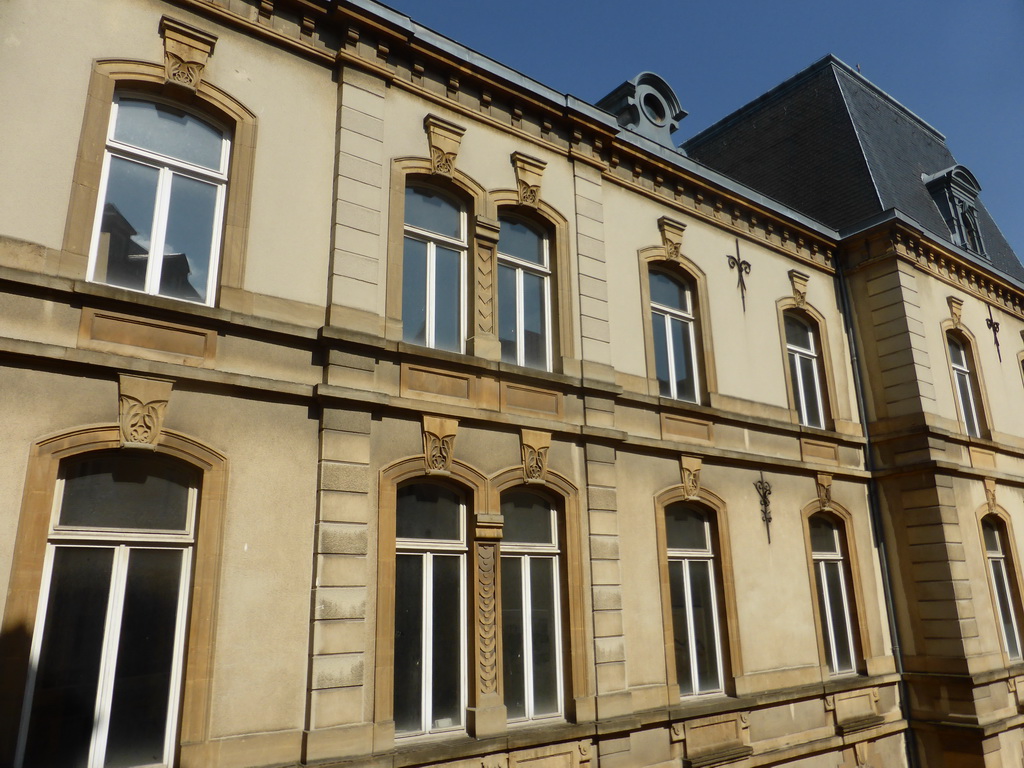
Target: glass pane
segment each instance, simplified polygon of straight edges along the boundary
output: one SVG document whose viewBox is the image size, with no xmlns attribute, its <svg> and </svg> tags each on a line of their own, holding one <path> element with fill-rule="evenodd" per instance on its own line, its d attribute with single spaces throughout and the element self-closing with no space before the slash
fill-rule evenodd
<svg viewBox="0 0 1024 768">
<path fill-rule="evenodd" d="M 798 348 L 812 352 L 814 351 L 813 335 L 809 326 L 804 322 L 791 314 L 785 314 L 784 321 L 787 344 Z"/>
<path fill-rule="evenodd" d="M 502 495 L 501 510 L 504 517 L 503 541 L 511 543 L 525 543 L 554 544 L 553 517 L 550 505 L 544 498 L 527 491 L 511 491 Z"/>
<path fill-rule="evenodd" d="M 95 281 L 137 290 L 144 290 L 151 242 L 159 172 L 156 168 L 116 157 L 111 157 L 94 271 Z"/>
<path fill-rule="evenodd" d="M 433 629 L 431 641 L 432 669 L 432 729 L 460 726 L 462 722 L 461 678 L 462 672 L 461 650 L 463 638 L 461 586 L 460 571 L 461 557 L 456 555 L 449 556 L 433 555 Z"/>
<path fill-rule="evenodd" d="M 405 198 L 405 223 L 419 228 L 462 240 L 461 209 L 439 194 L 427 189 L 407 187 Z"/>
<path fill-rule="evenodd" d="M 1008 584 L 1005 563 L 1000 560 L 993 560 L 991 564 L 1000 617 L 1007 649 L 1007 654 L 1012 658 L 1020 658 L 1020 652 L 1019 641 L 1013 617 L 1013 609 Z"/>
<path fill-rule="evenodd" d="M 498 248 L 500 253 L 508 255 L 537 264 L 545 264 L 542 235 L 524 223 L 512 219 L 500 218 L 500 239 Z"/>
<path fill-rule="evenodd" d="M 401 487 L 397 492 L 396 533 L 397 538 L 461 540 L 461 498 L 457 493 L 442 486 L 428 483 L 420 483 Z"/>
<path fill-rule="evenodd" d="M 692 402 L 696 402 L 696 382 L 692 367 L 693 356 L 691 330 L 690 324 L 675 318 L 671 318 L 671 326 L 673 349 L 673 364 L 676 381 L 676 398 Z"/>
<path fill-rule="evenodd" d="M 819 427 L 823 426 L 822 412 L 815 359 L 802 356 L 798 358 L 801 369 L 801 375 L 804 391 L 806 414 L 806 422 L 807 426 Z"/>
<path fill-rule="evenodd" d="M 415 732 L 423 730 L 422 716 L 423 666 L 422 652 L 423 630 L 423 555 L 398 554 L 396 558 L 395 591 L 394 699 L 394 717 L 396 732 Z"/>
<path fill-rule="evenodd" d="M 94 727 L 94 716 L 114 549 L 61 547 L 54 551 L 51 581 L 24 761 L 23 768 L 85 768 Z"/>
<path fill-rule="evenodd" d="M 175 639 L 183 556 L 182 550 L 132 549 L 129 561 L 111 707 L 105 764 L 109 768 L 128 768 L 132 766 L 163 764 L 172 667 L 174 661 Z"/>
<path fill-rule="evenodd" d="M 961 372 L 957 372 L 955 376 L 958 388 L 958 393 L 964 417 L 967 433 L 972 436 L 980 436 L 974 405 L 972 389 L 970 379 L 968 374 Z"/>
<path fill-rule="evenodd" d="M 667 316 L 661 314 L 657 312 L 652 312 L 652 325 L 657 378 L 659 382 L 659 391 L 661 395 L 667 397 L 671 397 L 671 390 L 668 355 L 668 345 L 666 331 Z"/>
<path fill-rule="evenodd" d="M 827 661 L 830 672 L 836 673 L 836 666 L 834 656 L 834 635 L 831 627 L 825 592 L 826 588 L 824 573 L 824 567 L 826 563 L 819 561 L 814 563 L 816 592 L 820 623 L 827 655 Z"/>
<path fill-rule="evenodd" d="M 828 586 L 829 609 L 832 621 L 833 628 L 837 667 L 834 672 L 852 671 L 853 665 L 851 642 L 851 631 L 848 608 L 843 587 L 842 562 L 824 562 L 823 567 Z"/>
<path fill-rule="evenodd" d="M 437 246 L 435 253 L 434 333 L 434 348 L 457 352 L 461 351 L 461 324 L 460 320 L 462 303 L 461 290 L 461 252 Z"/>
<path fill-rule="evenodd" d="M 517 352 L 517 269 L 504 265 L 499 265 L 498 284 L 498 329 L 501 346 L 501 354 L 503 362 L 518 363 Z"/>
<path fill-rule="evenodd" d="M 839 554 L 837 535 L 837 527 L 832 521 L 822 515 L 814 515 L 808 521 L 812 552 Z"/>
<path fill-rule="evenodd" d="M 790 370 L 790 379 L 793 390 L 793 397 L 798 413 L 799 420 L 801 424 L 807 424 L 806 406 L 804 400 L 804 392 L 806 385 L 801 379 L 801 372 L 798 355 L 790 351 L 788 354 L 788 358 Z"/>
<path fill-rule="evenodd" d="M 407 237 L 404 241 L 403 264 L 403 290 L 402 309 L 403 339 L 408 342 L 420 345 L 426 345 L 427 243 Z"/>
<path fill-rule="evenodd" d="M 690 312 L 689 290 L 680 282 L 660 272 L 650 272 L 649 276 L 651 300 L 654 303 L 688 313 Z"/>
<path fill-rule="evenodd" d="M 967 368 L 965 351 L 962 345 L 958 340 L 951 336 L 947 335 L 947 341 L 951 362 L 956 366 Z"/>
<path fill-rule="evenodd" d="M 172 178 L 167 228 L 161 272 L 159 293 L 164 296 L 200 302 L 207 302 L 207 288 L 213 243 L 218 186 L 175 174 Z"/>
<path fill-rule="evenodd" d="M 526 271 L 523 276 L 524 308 L 524 360 L 523 364 L 530 367 L 546 369 L 548 364 L 547 359 L 547 350 L 546 309 L 547 301 L 546 278 Z"/>
<path fill-rule="evenodd" d="M 530 557 L 530 565 L 532 662 L 534 707 L 534 715 L 554 714 L 558 712 L 558 691 L 559 657 L 557 637 L 557 607 L 558 599 L 555 593 L 555 560 L 551 557 Z"/>
<path fill-rule="evenodd" d="M 681 695 L 694 694 L 694 690 L 689 635 L 689 620 L 684 578 L 685 561 L 669 561 L 669 576 L 670 596 L 677 680 Z"/>
<path fill-rule="evenodd" d="M 674 503 L 665 508 L 665 515 L 667 548 L 672 549 L 709 550 L 708 536 L 706 518 L 701 512 L 681 503 Z"/>
<path fill-rule="evenodd" d="M 999 532 L 992 523 L 986 521 L 982 523 L 982 527 L 986 551 L 990 553 L 1001 554 L 1002 550 Z"/>
<path fill-rule="evenodd" d="M 526 709 L 524 624 L 522 590 L 522 569 L 525 559 L 520 557 L 501 557 L 502 644 L 504 701 L 509 719 L 522 718 L 526 716 Z"/>
<path fill-rule="evenodd" d="M 200 476 L 198 471 L 187 465 L 145 452 L 120 451 L 92 454 L 66 460 L 63 465 L 65 481 L 59 521 L 61 526 L 117 528 L 170 531 L 186 530 L 190 488 L 198 488 Z"/>
<path fill-rule="evenodd" d="M 719 650 L 715 624 L 716 611 L 710 561 L 704 560 L 694 560 L 689 562 L 691 582 L 692 613 L 693 617 L 698 688 L 701 692 L 718 690 L 722 687 L 719 672 Z"/>
<path fill-rule="evenodd" d="M 117 140 L 213 170 L 221 170 L 223 132 L 189 114 L 162 104 L 120 98 L 114 135 Z"/>
</svg>

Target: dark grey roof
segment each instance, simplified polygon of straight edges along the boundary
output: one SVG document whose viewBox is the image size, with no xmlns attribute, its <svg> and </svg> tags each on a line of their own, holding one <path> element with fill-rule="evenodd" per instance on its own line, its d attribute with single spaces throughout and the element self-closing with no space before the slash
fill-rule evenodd
<svg viewBox="0 0 1024 768">
<path fill-rule="evenodd" d="M 683 146 L 689 156 L 840 231 L 851 229 L 882 212 L 895 208 L 935 235 L 950 240 L 949 229 L 922 178 L 957 165 L 945 142 L 944 136 L 835 57 L 827 56 L 766 94 L 687 141 Z M 986 258 L 999 270 L 1019 280 L 1024 279 L 1024 268 L 979 199 L 977 209 Z"/>
</svg>

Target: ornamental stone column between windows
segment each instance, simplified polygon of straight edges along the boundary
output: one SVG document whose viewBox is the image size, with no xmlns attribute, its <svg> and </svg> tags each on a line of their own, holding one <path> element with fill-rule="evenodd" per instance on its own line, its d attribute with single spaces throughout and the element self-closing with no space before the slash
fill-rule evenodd
<svg viewBox="0 0 1024 768">
<path fill-rule="evenodd" d="M 472 645 L 471 668 L 469 672 L 470 695 L 467 725 L 470 734 L 478 738 L 500 735 L 506 732 L 507 714 L 499 688 L 501 671 L 500 656 L 500 633 L 498 617 L 498 573 L 500 558 L 499 547 L 502 536 L 502 515 L 481 513 L 474 516 L 475 525 L 472 550 L 472 578 L 470 586 L 472 593 Z"/>
<path fill-rule="evenodd" d="M 475 258 L 470 261 L 468 279 L 470 295 L 470 307 L 467 345 L 467 353 L 489 360 L 500 361 L 501 350 L 495 327 L 496 313 L 497 250 L 500 226 L 499 222 L 482 215 L 476 215 L 472 246 L 475 250 Z"/>
</svg>

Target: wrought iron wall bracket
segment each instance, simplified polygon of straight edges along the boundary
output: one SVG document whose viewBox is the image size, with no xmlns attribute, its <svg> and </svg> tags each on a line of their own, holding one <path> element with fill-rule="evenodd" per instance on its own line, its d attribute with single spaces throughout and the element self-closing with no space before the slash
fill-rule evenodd
<svg viewBox="0 0 1024 768">
<path fill-rule="evenodd" d="M 769 545 L 771 541 L 770 525 L 772 521 L 772 517 L 769 498 L 772 492 L 771 484 L 765 480 L 762 471 L 759 480 L 754 482 L 754 486 L 760 498 L 761 518 L 765 525 Z"/>
</svg>

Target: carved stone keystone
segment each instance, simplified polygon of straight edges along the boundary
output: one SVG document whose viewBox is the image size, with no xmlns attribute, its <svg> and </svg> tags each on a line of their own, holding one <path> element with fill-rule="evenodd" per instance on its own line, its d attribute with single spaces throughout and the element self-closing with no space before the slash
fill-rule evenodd
<svg viewBox="0 0 1024 768">
<path fill-rule="evenodd" d="M 551 434 L 547 432 L 524 429 L 521 432 L 521 445 L 523 464 L 524 480 L 528 483 L 543 483 L 546 478 L 548 458 L 548 453 L 551 441 Z"/>
<path fill-rule="evenodd" d="M 450 472 L 458 423 L 457 419 L 423 415 L 423 435 L 425 470 L 427 474 L 446 475 Z"/>
<path fill-rule="evenodd" d="M 119 414 L 120 440 L 122 447 L 154 448 L 160 437 L 173 384 L 172 381 L 121 374 L 119 378 Z"/>
<path fill-rule="evenodd" d="M 510 157 L 515 171 L 520 204 L 536 207 L 540 200 L 542 175 L 547 163 L 517 151 L 512 153 Z"/>
<path fill-rule="evenodd" d="M 165 16 L 160 19 L 159 29 L 164 42 L 165 81 L 195 91 L 200 84 L 208 59 L 213 53 L 217 37 Z"/>
<path fill-rule="evenodd" d="M 797 307 L 803 307 L 806 303 L 807 287 L 809 279 L 809 275 L 802 273 L 797 270 L 790 270 L 788 274 L 791 284 L 794 299 Z"/>
<path fill-rule="evenodd" d="M 685 455 L 680 456 L 681 472 L 681 481 L 684 495 L 686 499 L 694 499 L 698 497 L 700 490 L 700 476 L 702 465 L 702 459 L 699 457 Z"/>
<path fill-rule="evenodd" d="M 451 122 L 432 114 L 428 114 L 424 119 L 424 127 L 427 133 L 430 151 L 430 156 L 433 173 L 450 177 L 454 174 L 457 155 L 466 129 Z"/>
<path fill-rule="evenodd" d="M 684 222 L 677 221 L 665 216 L 658 218 L 658 225 L 663 246 L 666 252 L 666 258 L 674 260 L 678 260 L 682 254 L 681 250 L 682 238 L 686 225 Z"/>
</svg>

